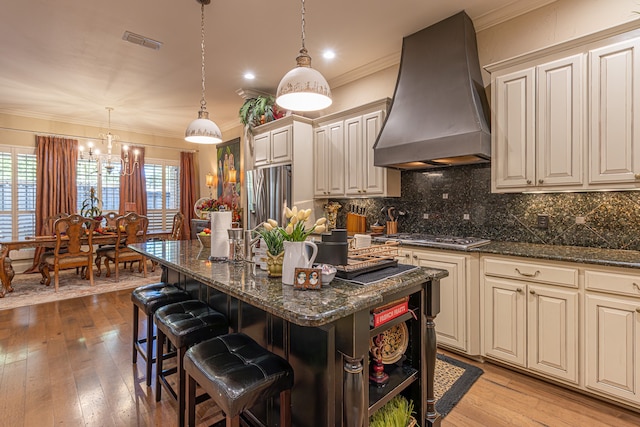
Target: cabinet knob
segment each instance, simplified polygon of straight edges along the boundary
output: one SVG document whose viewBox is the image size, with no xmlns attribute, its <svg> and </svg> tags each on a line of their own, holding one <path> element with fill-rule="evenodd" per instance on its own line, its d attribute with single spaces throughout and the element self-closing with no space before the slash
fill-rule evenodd
<svg viewBox="0 0 640 427">
<path fill-rule="evenodd" d="M 410 254 L 406 253 L 408 254 L 405 254 L 406 259 L 407 258 L 410 258 Z"/>
<path fill-rule="evenodd" d="M 640 174 L 635 174 L 634 177 L 636 180 L 640 180 Z"/>
<path fill-rule="evenodd" d="M 413 255 L 414 260 L 415 259 L 418 259 L 418 256 L 417 255 Z"/>
<path fill-rule="evenodd" d="M 543 179 L 539 179 L 538 182 L 539 184 L 543 184 L 544 180 Z"/>
<path fill-rule="evenodd" d="M 636 312 L 640 313 L 640 307 L 638 307 L 637 309 L 636 307 Z"/>
<path fill-rule="evenodd" d="M 533 182 L 531 180 L 527 180 L 526 183 L 527 184 L 529 185 Z"/>
<path fill-rule="evenodd" d="M 362 192 L 365 193 L 368 191 L 365 189 L 363 189 Z"/>
<path fill-rule="evenodd" d="M 530 294 L 534 295 L 537 293 L 533 290 L 530 290 Z"/>
<path fill-rule="evenodd" d="M 516 292 L 521 293 L 522 293 L 523 289 L 522 291 L 522 288 L 518 288 L 517 287 Z"/>
</svg>

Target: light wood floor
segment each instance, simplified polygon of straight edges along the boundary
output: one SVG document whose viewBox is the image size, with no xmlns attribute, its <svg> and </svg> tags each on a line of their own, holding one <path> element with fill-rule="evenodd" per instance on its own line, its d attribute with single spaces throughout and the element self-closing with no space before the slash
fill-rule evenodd
<svg viewBox="0 0 640 427">
<path fill-rule="evenodd" d="M 164 394 L 161 401 L 156 404 L 152 388 L 147 388 L 143 379 L 143 363 L 131 365 L 131 327 L 132 309 L 129 290 L 9 310 L 0 310 L 0 427 L 33 426 L 171 426 L 175 425 L 175 403 Z M 470 426 L 640 426 L 640 415 L 493 365 L 479 364 L 485 372 L 442 423 L 443 427 Z M 202 426 L 210 425 L 220 418 L 212 405 L 199 405 L 198 414 Z"/>
</svg>

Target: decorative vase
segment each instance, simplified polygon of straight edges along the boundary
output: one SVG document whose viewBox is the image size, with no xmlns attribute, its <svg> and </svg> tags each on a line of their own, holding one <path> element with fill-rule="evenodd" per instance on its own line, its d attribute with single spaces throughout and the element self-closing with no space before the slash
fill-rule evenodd
<svg viewBox="0 0 640 427">
<path fill-rule="evenodd" d="M 282 275 L 284 252 L 283 251 L 276 255 L 272 255 L 271 253 L 267 252 L 267 269 L 269 277 L 281 277 Z"/>
<path fill-rule="evenodd" d="M 311 268 L 314 261 L 317 255 L 318 249 L 317 245 L 311 241 L 303 241 L 299 242 L 289 241 L 284 241 L 284 256 L 282 268 L 282 283 L 293 286 L 295 278 L 295 268 Z M 310 256 L 306 248 L 311 248 L 312 252 Z"/>
</svg>

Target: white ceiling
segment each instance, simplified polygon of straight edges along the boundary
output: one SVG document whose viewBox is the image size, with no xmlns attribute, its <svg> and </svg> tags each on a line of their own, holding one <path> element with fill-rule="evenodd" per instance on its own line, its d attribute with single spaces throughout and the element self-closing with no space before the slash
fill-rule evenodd
<svg viewBox="0 0 640 427">
<path fill-rule="evenodd" d="M 196 118 L 201 95 L 200 70 L 200 4 L 195 0 L 46 0 L 14 1 L 4 0 L 0 17 L 0 112 L 107 128 L 106 106 L 113 107 L 112 129 L 167 136 L 182 137 L 189 122 Z M 400 53 L 403 37 L 465 9 L 477 27 L 537 7 L 548 0 L 306 0 L 306 46 L 313 59 L 313 64 L 331 83 L 348 81 L 349 72 Z M 300 2 L 295 0 L 263 0 L 229 1 L 213 0 L 205 9 L 206 57 L 206 99 L 211 118 L 224 130 L 238 125 L 237 113 L 244 100 L 235 92 L 240 88 L 274 92 L 282 76 L 295 65 L 295 58 L 300 48 Z M 126 30 L 163 42 L 158 51 L 125 42 L 122 37 Z M 321 57 L 324 48 L 335 49 L 337 56 L 331 63 Z M 242 74 L 250 69 L 257 75 L 253 82 L 244 81 Z"/>
</svg>

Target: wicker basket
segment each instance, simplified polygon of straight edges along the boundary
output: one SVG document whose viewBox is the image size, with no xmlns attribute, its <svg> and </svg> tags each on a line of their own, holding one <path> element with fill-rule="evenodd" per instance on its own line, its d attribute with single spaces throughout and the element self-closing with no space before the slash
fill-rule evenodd
<svg viewBox="0 0 640 427">
<path fill-rule="evenodd" d="M 203 247 L 208 248 L 212 247 L 211 246 L 211 235 L 207 235 L 197 234 L 197 237 Z"/>
</svg>

